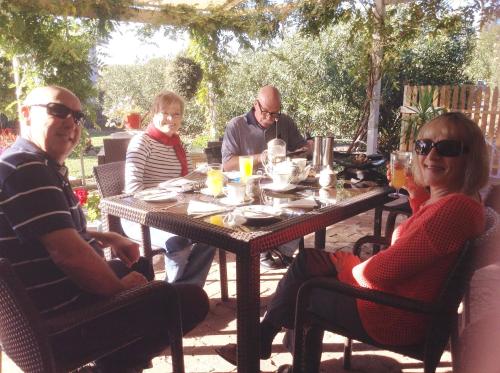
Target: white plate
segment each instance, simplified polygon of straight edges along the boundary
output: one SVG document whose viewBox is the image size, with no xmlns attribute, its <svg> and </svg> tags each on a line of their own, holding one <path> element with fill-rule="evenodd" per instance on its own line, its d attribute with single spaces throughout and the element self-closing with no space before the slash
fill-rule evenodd
<svg viewBox="0 0 500 373">
<path fill-rule="evenodd" d="M 204 195 L 205 195 L 213 197 L 213 195 L 208 188 L 201 188 L 199 192 Z M 224 194 L 222 193 L 218 196 L 222 196 Z M 217 195 L 216 197 L 218 197 Z"/>
<path fill-rule="evenodd" d="M 277 184 L 271 183 L 269 184 L 261 185 L 262 188 L 274 191 L 280 191 L 282 192 L 289 191 L 296 188 L 298 186 L 295 184 L 279 185 Z"/>
<path fill-rule="evenodd" d="M 230 206 L 242 206 L 250 204 L 253 202 L 253 199 L 247 199 L 243 201 L 236 201 L 232 200 L 227 197 L 223 197 L 218 201 L 222 204 Z"/>
<path fill-rule="evenodd" d="M 248 205 L 250 206 L 245 206 L 238 208 L 238 212 L 247 219 L 266 219 L 275 218 L 281 215 L 281 210 L 273 207 L 274 206 L 260 205 Z"/>
</svg>

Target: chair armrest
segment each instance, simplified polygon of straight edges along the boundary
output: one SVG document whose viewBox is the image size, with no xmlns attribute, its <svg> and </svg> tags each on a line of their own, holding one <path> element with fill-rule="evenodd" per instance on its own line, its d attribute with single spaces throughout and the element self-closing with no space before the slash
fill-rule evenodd
<svg viewBox="0 0 500 373">
<path fill-rule="evenodd" d="M 390 244 L 390 239 L 382 236 L 366 235 L 357 240 L 354 244 L 354 247 L 359 247 L 364 244 L 369 243 L 377 244 L 380 245 L 389 246 Z"/>
<path fill-rule="evenodd" d="M 297 307 L 305 308 L 309 300 L 312 290 L 317 289 L 321 289 L 333 291 L 353 298 L 365 300 L 380 304 L 397 308 L 416 313 L 427 314 L 427 315 L 434 314 L 438 311 L 438 305 L 420 301 L 375 290 L 352 286 L 341 282 L 336 279 L 325 277 L 319 277 L 306 281 L 301 287 L 298 294 L 297 303 Z"/>
<path fill-rule="evenodd" d="M 96 300 L 96 302 L 76 310 L 71 310 L 67 312 L 45 319 L 44 323 L 48 330 L 49 334 L 55 335 L 76 327 L 115 311 L 141 301 L 145 297 L 157 292 L 164 293 L 157 296 L 171 298 L 173 303 L 177 301 L 177 294 L 173 286 L 163 281 L 152 281 L 142 286 L 121 292 L 111 297 L 100 300 Z"/>
</svg>

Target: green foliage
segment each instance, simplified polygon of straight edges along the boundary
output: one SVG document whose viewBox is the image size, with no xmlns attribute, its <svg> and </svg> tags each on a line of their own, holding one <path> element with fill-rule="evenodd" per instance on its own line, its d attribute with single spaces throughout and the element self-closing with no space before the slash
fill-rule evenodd
<svg viewBox="0 0 500 373">
<path fill-rule="evenodd" d="M 170 65 L 170 69 L 167 72 L 167 79 L 171 80 L 172 89 L 187 100 L 191 100 L 195 95 L 203 76 L 203 72 L 200 65 L 193 60 L 189 58 L 181 56 L 177 56 Z"/>
<path fill-rule="evenodd" d="M 477 46 L 474 52 L 470 63 L 466 71 L 473 81 L 485 81 L 492 85 L 500 86 L 500 25 L 496 24 L 492 24 L 491 26 L 481 31 L 477 40 Z"/>
<path fill-rule="evenodd" d="M 228 120 L 232 117 L 243 114 L 251 108 L 259 88 L 267 84 L 277 85 L 282 95 L 282 111 L 293 117 L 302 133 L 321 134 L 332 132 L 338 137 L 349 137 L 353 135 L 354 126 L 358 119 L 364 98 L 364 88 L 366 75 L 362 74 L 360 66 L 366 58 L 359 39 L 355 38 L 349 45 L 346 41 L 350 33 L 350 26 L 345 24 L 330 27 L 317 37 L 295 34 L 286 38 L 282 44 L 269 49 L 245 52 L 228 62 L 229 70 L 224 80 L 223 89 L 226 94 L 220 101 L 217 108 L 220 115 L 218 123 L 218 135 L 222 134 Z"/>
<path fill-rule="evenodd" d="M 102 71 L 98 84 L 99 89 L 103 92 L 102 105 L 104 115 L 117 123 L 121 123 L 124 114 L 132 110 L 140 112 L 142 114 L 148 113 L 154 97 L 160 92 L 166 88 L 165 78 L 166 60 L 162 58 L 154 58 L 142 64 L 128 65 L 116 65 L 106 66 Z"/>
<path fill-rule="evenodd" d="M 17 116 L 16 111 L 16 107 L 10 104 L 15 101 L 15 90 L 13 86 L 12 67 L 11 62 L 6 58 L 0 57 L 0 87 L 2 87 L 0 90 L 0 113 L 4 113 L 6 115 L 10 118 L 14 118 Z"/>
<path fill-rule="evenodd" d="M 85 206 L 87 220 L 91 222 L 96 220 L 100 218 L 101 214 L 100 207 L 100 197 L 97 191 L 93 191 L 89 192 Z"/>
<path fill-rule="evenodd" d="M 415 106 L 406 106 L 405 108 L 409 110 L 412 114 L 406 126 L 404 136 L 407 149 L 408 149 L 411 140 L 415 139 L 421 127 L 426 123 L 437 116 L 445 112 L 443 108 L 434 106 L 433 101 L 436 88 L 432 87 L 428 89 L 426 88 L 420 90 L 419 95 L 419 103 Z"/>
<path fill-rule="evenodd" d="M 79 19 L 63 16 L 55 16 L 48 14 L 45 9 L 39 9 L 36 5 L 19 2 L 3 0 L 0 10 L 0 57 L 9 62 L 1 65 L 7 70 L 13 84 L 12 58 L 16 58 L 20 63 L 19 71 L 20 76 L 19 89 L 22 97 L 35 86 L 54 84 L 70 88 L 84 103 L 90 118 L 95 118 L 95 108 L 93 104 L 97 93 L 92 82 L 92 75 L 93 69 L 98 63 L 97 58 L 92 52 L 97 42 L 109 28 L 109 24 L 102 21 L 87 19 Z M 66 9 L 56 14 L 70 14 L 72 9 Z M 7 105 L 4 98 L 2 106 Z"/>
<path fill-rule="evenodd" d="M 133 105 L 137 111 L 143 114 L 148 113 L 155 96 L 163 90 L 177 91 L 171 81 L 176 79 L 172 75 L 166 76 L 166 72 L 173 72 L 172 62 L 161 58 L 156 58 L 141 64 L 129 65 L 112 65 L 104 68 L 98 83 L 99 89 L 103 92 L 102 103 L 103 113 L 111 120 L 118 124 L 121 123 L 123 114 Z M 202 107 L 193 99 L 186 102 L 183 125 L 180 131 L 186 141 L 191 140 L 198 134 L 202 132 L 205 124 Z M 151 114 L 146 114 L 142 121 L 143 125 L 147 125 L 151 118 Z"/>
</svg>

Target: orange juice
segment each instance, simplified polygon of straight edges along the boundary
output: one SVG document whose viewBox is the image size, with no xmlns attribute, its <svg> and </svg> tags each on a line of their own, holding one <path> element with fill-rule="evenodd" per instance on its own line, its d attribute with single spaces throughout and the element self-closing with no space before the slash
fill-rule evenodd
<svg viewBox="0 0 500 373">
<path fill-rule="evenodd" d="M 392 169 L 391 176 L 391 183 L 394 188 L 398 189 L 404 186 L 406 181 L 406 171 L 404 165 L 396 164 L 394 164 Z"/>
<path fill-rule="evenodd" d="M 239 162 L 240 176 L 241 182 L 246 183 L 248 179 L 253 173 L 253 158 L 250 156 L 239 156 Z"/>
<path fill-rule="evenodd" d="M 209 217 L 209 222 L 212 224 L 219 226 L 224 226 L 223 219 L 222 215 L 213 215 Z"/>
<path fill-rule="evenodd" d="M 223 191 L 223 186 L 224 176 L 221 169 L 209 169 L 207 172 L 207 179 L 206 183 L 209 190 L 211 194 L 215 197 L 220 195 Z"/>
</svg>

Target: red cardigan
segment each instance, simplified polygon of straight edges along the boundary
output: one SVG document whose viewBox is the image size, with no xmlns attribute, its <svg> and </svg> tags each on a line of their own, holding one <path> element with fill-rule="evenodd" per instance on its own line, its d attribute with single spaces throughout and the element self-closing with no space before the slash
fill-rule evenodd
<svg viewBox="0 0 500 373">
<path fill-rule="evenodd" d="M 451 194 L 429 205 L 420 207 L 423 201 L 412 201 L 413 215 L 396 229 L 393 236 L 392 245 L 364 262 L 343 271 L 339 275 L 340 280 L 351 284 L 425 301 L 431 301 L 437 298 L 448 272 L 464 242 L 483 233 L 485 222 L 484 208 L 480 203 L 462 194 Z M 422 316 L 365 301 L 358 300 L 357 305 L 362 323 L 368 334 L 376 341 L 387 344 L 411 344 L 420 342 L 424 335 L 427 320 Z"/>
</svg>

